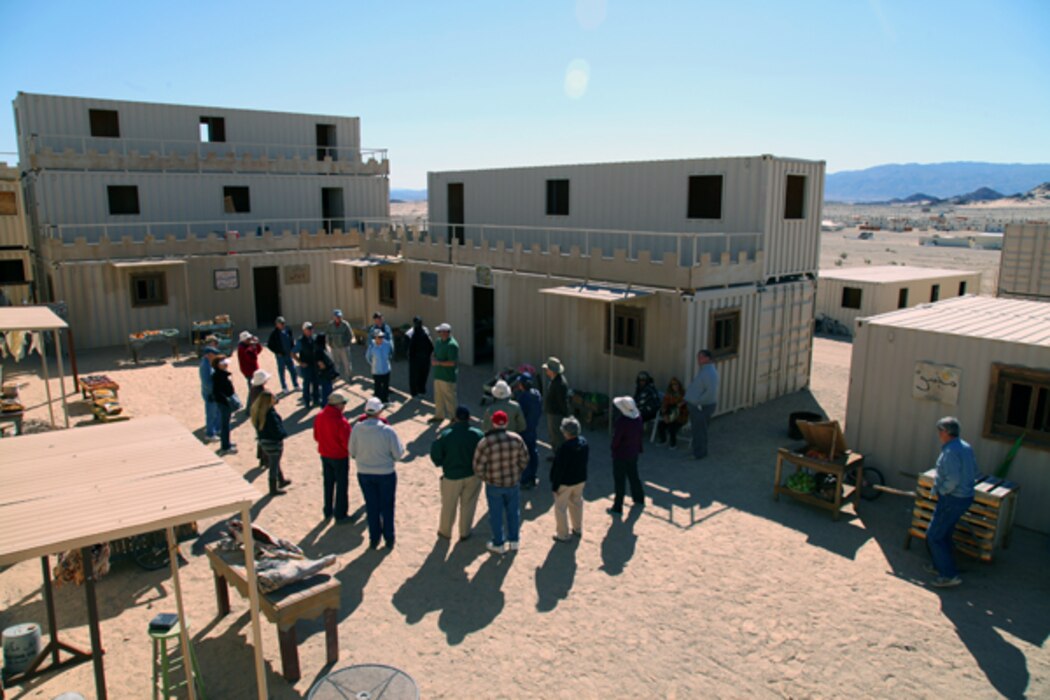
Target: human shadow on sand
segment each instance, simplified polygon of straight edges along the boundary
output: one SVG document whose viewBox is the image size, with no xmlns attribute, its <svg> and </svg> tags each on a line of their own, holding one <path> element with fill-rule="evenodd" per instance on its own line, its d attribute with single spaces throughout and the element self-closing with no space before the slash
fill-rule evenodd
<svg viewBox="0 0 1050 700">
<path fill-rule="evenodd" d="M 627 564 L 634 555 L 638 538 L 634 531 L 634 527 L 644 511 L 640 506 L 629 509 L 626 519 L 619 516 L 613 516 L 601 545 L 602 565 L 600 569 L 610 576 L 619 576 L 625 569 Z"/>
<path fill-rule="evenodd" d="M 536 570 L 535 579 L 537 598 L 536 608 L 538 612 L 549 612 L 555 609 L 560 601 L 567 598 L 573 586 L 577 568 L 576 555 L 581 541 L 574 537 L 569 542 L 553 542 L 545 560 Z"/>
</svg>

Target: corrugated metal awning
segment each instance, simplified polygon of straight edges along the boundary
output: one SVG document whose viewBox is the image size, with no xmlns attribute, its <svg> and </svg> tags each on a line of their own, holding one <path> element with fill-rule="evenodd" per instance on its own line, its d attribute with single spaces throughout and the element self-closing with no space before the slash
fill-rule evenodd
<svg viewBox="0 0 1050 700">
<path fill-rule="evenodd" d="M 659 291 L 655 289 L 630 286 L 619 286 L 608 284 L 592 283 L 573 285 L 566 285 L 538 290 L 542 293 L 586 300 L 606 302 L 620 302 L 652 295 Z"/>
<path fill-rule="evenodd" d="M 4 487 L 0 493 L 0 566 L 32 558 L 172 526 L 245 508 L 259 498 L 258 492 L 171 416 L 152 416 L 125 422 L 30 435 L 4 441 Z"/>
<path fill-rule="evenodd" d="M 400 257 L 384 256 L 367 256 L 362 258 L 334 260 L 333 264 L 353 267 L 358 268 L 365 268 L 389 265 L 394 265 L 402 263 L 404 259 Z"/>
<path fill-rule="evenodd" d="M 9 307 L 0 307 L 0 331 L 51 330 L 68 328 L 68 324 L 56 314 L 48 306 L 13 306 Z"/>
<path fill-rule="evenodd" d="M 173 266 L 186 265 L 187 261 L 184 259 L 156 259 L 154 260 L 141 260 L 111 261 L 110 265 L 115 268 L 121 269 L 163 266 Z"/>
</svg>

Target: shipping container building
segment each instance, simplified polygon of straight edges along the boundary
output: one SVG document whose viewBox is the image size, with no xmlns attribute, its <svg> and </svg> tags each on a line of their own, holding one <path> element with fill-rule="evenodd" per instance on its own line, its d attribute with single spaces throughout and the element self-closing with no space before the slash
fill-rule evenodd
<svg viewBox="0 0 1050 700">
<path fill-rule="evenodd" d="M 998 296 L 1050 301 L 1050 224 L 1043 222 L 1031 222 L 1020 224 L 1007 224 L 1004 233 L 998 285 Z"/>
<path fill-rule="evenodd" d="M 15 304 L 32 303 L 35 298 L 35 290 L 31 250 L 26 223 L 24 200 L 18 169 L 0 161 L 0 291 L 2 295 L 1 303 L 9 302 Z"/>
</svg>

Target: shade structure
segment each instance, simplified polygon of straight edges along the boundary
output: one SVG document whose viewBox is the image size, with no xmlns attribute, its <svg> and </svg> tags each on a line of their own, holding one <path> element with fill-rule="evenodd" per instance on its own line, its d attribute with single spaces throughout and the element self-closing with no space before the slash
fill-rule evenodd
<svg viewBox="0 0 1050 700">
<path fill-rule="evenodd" d="M 654 294 L 657 290 L 648 288 L 600 283 L 582 283 L 571 285 L 565 285 L 543 289 L 541 293 L 578 299 L 606 302 L 620 302 L 647 296 Z"/>
<path fill-rule="evenodd" d="M 137 534 L 165 529 L 210 516 L 240 512 L 250 533 L 250 506 L 260 495 L 221 459 L 203 445 L 171 416 L 154 416 L 123 422 L 26 436 L 5 442 L 3 460 L 4 488 L 0 490 L 0 566 Z M 252 616 L 259 698 L 266 698 L 266 692 L 253 561 L 249 556 L 246 560 L 251 588 Z M 93 587 L 89 586 L 88 603 L 96 669 L 96 684 L 99 696 L 105 696 L 97 615 L 92 615 Z M 52 639 L 56 633 L 54 620 L 50 620 Z"/>
<path fill-rule="evenodd" d="M 345 259 L 332 261 L 333 264 L 359 268 L 365 268 L 399 264 L 404 261 L 401 257 L 397 257 L 376 255 L 371 255 L 359 258 Z"/>
<path fill-rule="evenodd" d="M 58 369 L 65 426 L 69 428 L 69 418 L 65 395 L 64 378 L 59 331 L 63 329 L 69 331 L 69 325 L 51 309 L 46 306 L 12 306 L 10 307 L 0 307 L 0 332 L 15 331 L 52 331 L 55 345 L 56 363 Z M 46 354 L 42 354 L 42 365 L 49 411 L 52 426 L 55 422 Z M 75 354 L 72 359 L 74 371 L 76 375 Z M 71 352 L 72 348 L 71 336 L 69 337 Z"/>
<path fill-rule="evenodd" d="M 122 269 L 131 269 L 152 267 L 165 266 L 183 266 L 187 264 L 186 259 L 168 258 L 159 258 L 155 259 L 147 259 L 125 260 L 111 261 L 110 265 L 115 268 Z"/>
</svg>

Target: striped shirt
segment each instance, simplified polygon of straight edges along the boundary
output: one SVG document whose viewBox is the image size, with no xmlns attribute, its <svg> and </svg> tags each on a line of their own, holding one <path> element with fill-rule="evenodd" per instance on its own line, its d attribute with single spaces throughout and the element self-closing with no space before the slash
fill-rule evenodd
<svg viewBox="0 0 1050 700">
<path fill-rule="evenodd" d="M 529 460 L 528 451 L 521 437 L 504 429 L 493 429 L 478 444 L 473 457 L 473 471 L 484 483 L 497 487 L 509 487 L 516 486 Z"/>
</svg>

